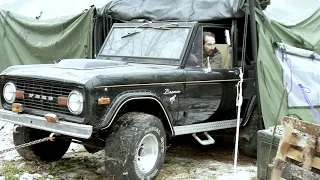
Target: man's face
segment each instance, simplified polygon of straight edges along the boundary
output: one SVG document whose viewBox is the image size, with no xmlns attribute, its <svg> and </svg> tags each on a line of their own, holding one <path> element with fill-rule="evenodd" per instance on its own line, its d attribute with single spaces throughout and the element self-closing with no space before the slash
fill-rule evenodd
<svg viewBox="0 0 320 180">
<path fill-rule="evenodd" d="M 212 55 L 213 51 L 215 48 L 215 44 L 216 42 L 214 37 L 210 36 L 205 36 L 205 41 L 204 48 L 206 55 Z"/>
</svg>

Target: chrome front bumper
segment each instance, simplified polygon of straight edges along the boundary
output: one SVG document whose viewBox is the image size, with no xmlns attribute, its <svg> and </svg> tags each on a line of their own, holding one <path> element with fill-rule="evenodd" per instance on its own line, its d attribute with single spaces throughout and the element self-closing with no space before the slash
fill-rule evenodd
<svg viewBox="0 0 320 180">
<path fill-rule="evenodd" d="M 59 123 L 48 123 L 44 117 L 25 114 L 20 114 L 14 113 L 10 111 L 2 109 L 0 109 L 0 120 L 3 121 L 19 125 L 28 127 L 47 131 L 70 136 L 74 137 L 87 139 L 92 135 L 93 127 L 90 125 L 86 125 L 68 122 L 62 121 L 57 122 Z"/>
</svg>

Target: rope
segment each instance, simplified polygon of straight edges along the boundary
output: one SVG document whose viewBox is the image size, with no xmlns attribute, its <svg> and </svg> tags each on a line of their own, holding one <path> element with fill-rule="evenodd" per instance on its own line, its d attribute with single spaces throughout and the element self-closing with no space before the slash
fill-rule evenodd
<svg viewBox="0 0 320 180">
<path fill-rule="evenodd" d="M 244 26 L 244 30 L 243 45 L 242 52 L 241 61 L 241 65 L 243 72 L 244 70 L 245 63 L 246 49 L 247 36 L 248 20 L 248 13 L 246 13 L 245 18 Z"/>
<path fill-rule="evenodd" d="M 248 24 L 248 12 L 246 12 L 245 19 L 244 29 L 243 44 L 242 54 L 241 61 L 241 67 L 239 67 L 239 77 L 240 79 L 236 86 L 237 88 L 236 106 L 238 107 L 237 112 L 237 119 L 236 138 L 235 148 L 234 163 L 234 173 L 238 172 L 237 171 L 238 150 L 239 138 L 240 120 L 241 107 L 243 102 L 242 90 L 243 76 L 244 68 L 245 64 L 244 63 L 246 51 L 247 30 Z"/>
<path fill-rule="evenodd" d="M 301 90 L 304 97 L 307 102 L 312 110 L 317 119 L 318 123 L 319 125 L 320 123 L 320 119 L 319 115 L 317 111 L 312 104 L 309 98 L 306 93 L 305 88 L 302 84 L 298 83 L 299 88 L 300 86 L 300 90 Z"/>
<path fill-rule="evenodd" d="M 241 107 L 243 102 L 242 89 L 243 78 L 244 66 L 246 64 L 244 64 L 246 48 L 247 33 L 248 19 L 248 13 L 246 13 L 245 18 L 244 30 L 243 45 L 241 61 L 241 67 L 239 67 L 239 77 L 240 79 L 236 86 L 237 90 L 236 105 L 238 107 L 237 112 L 237 119 L 236 138 L 235 146 L 234 165 L 234 173 L 238 172 L 237 171 L 237 170 L 238 150 L 240 125 L 240 119 Z"/>
<path fill-rule="evenodd" d="M 238 172 L 237 171 L 237 167 L 238 151 L 239 136 L 240 122 L 241 107 L 243 102 L 242 90 L 243 76 L 243 72 L 241 67 L 240 66 L 239 71 L 240 71 L 239 76 L 240 79 L 236 86 L 237 87 L 237 91 L 236 106 L 238 107 L 237 111 L 237 120 L 236 137 L 235 149 L 234 162 L 234 173 Z"/>
</svg>

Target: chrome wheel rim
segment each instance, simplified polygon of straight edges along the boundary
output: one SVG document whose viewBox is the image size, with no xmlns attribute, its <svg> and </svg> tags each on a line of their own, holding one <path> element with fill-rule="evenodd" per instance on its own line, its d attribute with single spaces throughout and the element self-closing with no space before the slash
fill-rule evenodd
<svg viewBox="0 0 320 180">
<path fill-rule="evenodd" d="M 158 147 L 158 142 L 156 136 L 153 134 L 148 134 L 144 136 L 140 143 L 136 153 L 136 159 L 138 168 L 142 173 L 146 173 L 150 171 L 154 166 L 157 160 L 159 151 Z"/>
</svg>

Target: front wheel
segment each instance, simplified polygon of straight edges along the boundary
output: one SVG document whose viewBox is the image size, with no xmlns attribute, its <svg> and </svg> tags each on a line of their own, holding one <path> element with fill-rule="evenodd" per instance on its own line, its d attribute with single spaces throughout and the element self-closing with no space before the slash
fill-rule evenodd
<svg viewBox="0 0 320 180">
<path fill-rule="evenodd" d="M 165 131 L 161 121 L 156 117 L 152 115 L 143 113 L 131 112 L 120 117 L 112 128 L 112 132 L 108 137 L 106 141 L 105 153 L 106 157 L 105 156 L 106 178 L 109 179 L 128 179 L 132 180 L 139 179 L 155 179 L 159 172 L 164 162 L 165 154 L 165 148 L 166 140 Z"/>
<path fill-rule="evenodd" d="M 23 148 L 17 150 L 20 156 L 27 160 L 31 160 L 32 161 L 36 160 L 47 161 L 55 161 L 61 159 L 62 157 L 67 151 L 71 143 L 71 142 L 61 140 L 57 139 L 58 140 L 44 142 Z M 18 126 L 13 134 L 13 139 L 15 147 L 16 146 L 47 137 L 49 137 L 50 133 L 50 132 L 40 130 L 27 127 L 19 126 Z"/>
</svg>

